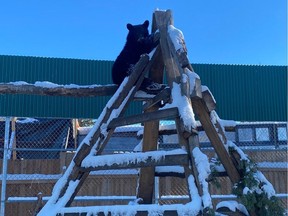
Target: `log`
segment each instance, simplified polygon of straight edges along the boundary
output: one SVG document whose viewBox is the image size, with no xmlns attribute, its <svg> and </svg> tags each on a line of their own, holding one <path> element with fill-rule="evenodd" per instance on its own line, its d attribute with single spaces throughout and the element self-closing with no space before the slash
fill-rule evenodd
<svg viewBox="0 0 288 216">
<path fill-rule="evenodd" d="M 234 165 L 219 136 L 214 126 L 211 121 L 210 116 L 208 111 L 207 113 L 207 108 L 206 104 L 203 99 L 201 99 L 193 101 L 192 105 L 193 109 L 199 118 L 200 121 L 212 145 L 220 160 L 228 174 L 229 178 L 231 179 L 232 183 L 236 183 L 240 180 L 240 176 L 238 171 Z"/>
<path fill-rule="evenodd" d="M 91 210 L 90 209 L 84 210 L 85 207 L 82 207 L 82 210 L 80 214 L 75 208 L 75 212 L 63 213 L 59 213 L 55 216 L 86 216 L 90 214 L 91 212 Z M 108 210 L 104 208 L 101 212 L 101 210 L 97 211 L 97 215 L 99 216 L 114 215 L 112 210 L 106 211 Z M 167 216 L 178 216 L 178 214 L 177 210 L 166 210 L 160 215 Z M 145 216 L 150 215 L 151 210 L 143 210 L 138 210 L 135 215 L 136 216 Z M 119 206 L 119 208 L 123 208 L 123 206 Z M 147 208 L 149 209 L 149 205 L 147 205 Z M 118 207 L 116 206 L 112 206 L 116 208 Z"/>
<path fill-rule="evenodd" d="M 57 87 L 47 87 L 37 86 L 33 84 L 17 84 L 3 83 L 5 84 L 0 84 L 0 94 L 26 94 L 30 95 L 53 96 L 58 96 L 81 97 L 87 97 L 104 96 L 113 95 L 116 91 L 118 87 L 119 86 L 111 84 L 107 85 L 98 85 L 84 86 L 80 86 L 70 87 L 57 85 Z"/>
<path fill-rule="evenodd" d="M 140 169 L 137 192 L 137 198 L 141 198 L 143 204 L 148 204 L 152 203 L 153 196 L 154 184 L 155 166 L 151 167 L 144 167 Z M 157 148 L 158 141 L 159 119 L 154 119 L 154 121 L 144 122 L 144 128 L 143 141 L 142 150 L 143 152 L 148 151 L 156 150 Z M 159 45 L 154 54 L 155 59 L 152 64 L 150 71 L 149 76 L 154 82 L 163 83 L 163 77 L 164 65 L 162 57 L 162 52 Z M 158 106 L 152 104 L 144 110 L 144 114 L 148 114 L 158 110 Z M 156 20 L 154 14 L 153 15 L 152 30 L 153 34 L 156 30 Z"/>
<path fill-rule="evenodd" d="M 154 166 L 152 167 L 144 167 L 140 169 L 137 192 L 137 198 L 142 200 L 140 204 L 152 204 L 153 198 L 154 184 L 155 168 Z M 144 123 L 144 130 L 142 147 L 142 151 L 144 152 L 157 150 L 158 139 L 159 121 L 150 121 Z M 144 111 L 146 112 L 143 113 L 152 113 L 158 110 L 159 109 L 155 106 L 154 106 Z"/>
<path fill-rule="evenodd" d="M 109 162 L 107 162 L 107 164 L 102 165 L 98 165 L 94 167 L 81 167 L 79 171 L 86 172 L 102 170 L 124 169 L 133 169 L 143 167 L 167 166 L 182 165 L 188 165 L 188 159 L 187 154 L 165 155 L 164 153 L 163 157 L 156 159 L 158 158 L 153 158 L 153 156 L 146 156 L 147 158 L 145 161 L 140 159 L 148 153 L 132 153 L 128 155 L 130 156 L 134 154 L 136 158 L 131 158 L 131 161 L 129 162 L 122 161 L 121 163 L 117 163 L 109 164 Z M 105 155 L 106 156 L 93 156 L 97 158 L 94 159 L 100 159 L 106 160 L 104 159 L 110 156 L 109 154 L 109 156 Z M 115 159 L 120 156 L 120 157 L 124 156 L 120 154 L 118 155 L 116 154 L 112 156 Z M 92 160 L 93 160 L 93 158 L 88 158 Z M 152 152 L 147 152 L 150 153 Z"/>
<path fill-rule="evenodd" d="M 108 126 L 108 129 L 113 128 L 115 128 L 121 126 L 129 125 L 138 123 L 142 123 L 149 122 L 157 120 L 173 119 L 178 116 L 179 116 L 178 109 L 176 108 L 168 108 L 170 109 L 166 109 L 152 112 L 144 112 L 146 113 L 130 116 L 128 116 L 115 118 L 112 120 L 111 121 Z M 158 127 L 157 130 L 158 132 Z"/>
<path fill-rule="evenodd" d="M 129 103 L 133 97 L 136 91 L 139 87 L 144 77 L 145 72 L 152 66 L 149 63 L 149 57 L 146 55 L 141 57 L 139 61 L 135 66 L 133 73 L 129 77 L 127 83 L 122 83 L 123 87 L 122 91 L 120 92 L 118 96 L 113 102 L 110 106 L 106 106 L 105 110 L 103 112 L 103 117 L 97 128 L 90 138 L 89 143 L 84 143 L 80 147 L 73 159 L 76 165 L 73 165 L 73 169 L 65 183 L 60 190 L 60 194 L 56 197 L 57 203 L 61 197 L 64 196 L 69 185 L 70 181 L 75 181 L 77 178 L 79 181 L 73 194 L 69 194 L 69 199 L 65 206 L 69 206 L 72 202 L 77 193 L 87 177 L 89 176 L 89 171 L 84 173 L 80 171 L 80 166 L 83 159 L 87 156 L 98 139 L 100 139 L 96 148 L 98 154 L 101 154 L 101 149 L 107 142 L 109 138 L 113 133 L 113 129 L 109 131 L 105 137 L 102 136 L 100 126 L 107 123 L 114 109 L 118 109 L 122 105 L 124 100 L 128 97 L 122 109 L 119 114 L 120 117 L 127 108 Z M 129 97 L 129 93 L 135 84 L 136 81 L 136 86 Z"/>
</svg>

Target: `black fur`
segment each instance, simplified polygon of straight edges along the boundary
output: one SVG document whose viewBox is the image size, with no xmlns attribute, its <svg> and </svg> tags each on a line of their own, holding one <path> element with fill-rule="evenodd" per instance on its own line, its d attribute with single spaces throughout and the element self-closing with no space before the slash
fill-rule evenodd
<svg viewBox="0 0 288 216">
<path fill-rule="evenodd" d="M 147 19 L 143 24 L 135 25 L 127 24 L 127 28 L 129 32 L 127 36 L 126 43 L 123 49 L 115 61 L 112 68 L 112 77 L 114 84 L 121 84 L 125 77 L 129 75 L 132 71 L 134 66 L 139 60 L 142 54 L 151 52 L 153 48 L 158 44 L 153 42 L 153 35 L 149 35 L 148 29 L 149 23 Z"/>
</svg>

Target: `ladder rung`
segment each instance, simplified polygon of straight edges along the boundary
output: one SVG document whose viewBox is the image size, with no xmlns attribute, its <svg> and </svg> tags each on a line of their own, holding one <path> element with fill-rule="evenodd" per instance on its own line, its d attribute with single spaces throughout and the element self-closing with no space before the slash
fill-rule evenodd
<svg viewBox="0 0 288 216">
<path fill-rule="evenodd" d="M 150 121 L 160 120 L 169 119 L 173 119 L 179 116 L 178 110 L 175 106 L 175 108 L 172 108 L 160 110 L 153 112 L 145 113 L 131 116 L 115 118 L 109 123 L 108 128 L 108 129 L 115 128 L 121 126 L 129 125 L 139 123 L 141 122 L 142 123 Z"/>
<path fill-rule="evenodd" d="M 185 174 L 183 166 L 162 166 L 160 167 L 156 167 L 155 170 L 155 176 L 160 177 L 169 177 L 167 176 L 174 177 L 185 178 Z"/>
<path fill-rule="evenodd" d="M 85 172 L 100 170 L 123 169 L 127 169 L 143 167 L 164 166 L 184 165 L 188 165 L 188 157 L 186 152 L 181 149 L 176 150 L 166 151 L 152 151 L 141 153 L 132 153 L 120 154 L 108 155 L 88 156 L 84 159 L 80 167 L 80 171 Z"/>
<path fill-rule="evenodd" d="M 79 211 L 79 207 L 68 207 L 59 209 L 61 213 L 57 213 L 57 216 L 85 216 L 89 214 L 93 213 L 93 215 L 126 215 L 128 210 L 128 214 L 134 211 L 136 216 L 147 215 L 153 213 L 150 211 L 155 211 L 155 215 L 156 214 L 160 212 L 165 216 L 178 216 L 177 209 L 183 208 L 182 204 L 161 205 L 155 206 L 155 204 L 153 205 L 123 205 L 101 206 L 91 206 L 81 207 L 81 214 Z M 187 206 L 187 212 L 188 210 L 189 206 L 188 208 Z"/>
</svg>

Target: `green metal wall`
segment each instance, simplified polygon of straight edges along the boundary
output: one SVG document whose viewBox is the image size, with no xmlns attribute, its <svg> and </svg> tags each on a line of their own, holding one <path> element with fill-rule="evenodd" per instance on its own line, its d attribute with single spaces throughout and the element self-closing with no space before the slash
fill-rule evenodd
<svg viewBox="0 0 288 216">
<path fill-rule="evenodd" d="M 242 121 L 287 121 L 287 67 L 283 66 L 253 66 L 231 65 L 193 64 L 194 70 L 201 76 L 202 84 L 209 87 L 217 102 L 217 112 L 222 119 L 230 119 Z M 11 56 L 0 55 L 0 82 L 7 83 L 7 82 L 24 81 L 30 83 L 34 83 L 37 81 L 47 81 L 59 84 L 76 84 L 80 85 L 103 84 L 107 84 L 112 83 L 110 73 L 113 62 L 108 61 L 85 60 L 50 58 Z M 110 97 L 84 98 L 56 97 L 25 95 L 0 95 L 0 116 L 37 117 L 80 118 L 97 118 Z M 134 102 L 128 110 L 127 114 L 137 113 L 141 112 L 141 104 Z"/>
<path fill-rule="evenodd" d="M 217 114 L 223 119 L 230 119 L 242 121 L 287 121 L 287 66 L 258 66 L 236 65 L 215 65 L 197 64 L 193 66 L 195 71 L 199 74 L 203 85 L 207 85 L 213 94 L 217 103 Z"/>
</svg>

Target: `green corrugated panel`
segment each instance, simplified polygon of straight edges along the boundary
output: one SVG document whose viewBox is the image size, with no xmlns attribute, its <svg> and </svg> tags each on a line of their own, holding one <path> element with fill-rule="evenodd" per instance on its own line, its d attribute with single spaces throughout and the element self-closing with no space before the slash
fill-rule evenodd
<svg viewBox="0 0 288 216">
<path fill-rule="evenodd" d="M 195 70 L 200 76 L 203 85 L 207 85 L 213 94 L 217 102 L 217 112 L 222 119 L 231 119 L 245 121 L 287 121 L 287 67 L 283 66 L 257 66 L 235 65 L 197 65 L 193 65 Z"/>
<path fill-rule="evenodd" d="M 233 65 L 192 64 L 194 69 L 201 77 L 202 84 L 208 86 L 217 101 L 217 112 L 222 119 L 230 119 L 242 121 L 287 121 L 287 67 L 283 66 L 255 66 Z M 76 84 L 80 85 L 103 84 L 107 84 L 112 83 L 111 76 L 112 61 L 81 60 L 73 59 L 47 58 L 14 56 L 0 56 L 0 82 L 4 82 L 25 81 L 29 83 L 34 83 L 37 81 L 48 81 L 59 84 Z M 84 98 L 55 97 L 28 95 L 0 95 L 0 116 L 52 117 L 97 118 L 110 97 Z M 141 112 L 141 103 L 134 103 L 128 110 L 127 114 L 137 113 Z"/>
</svg>

